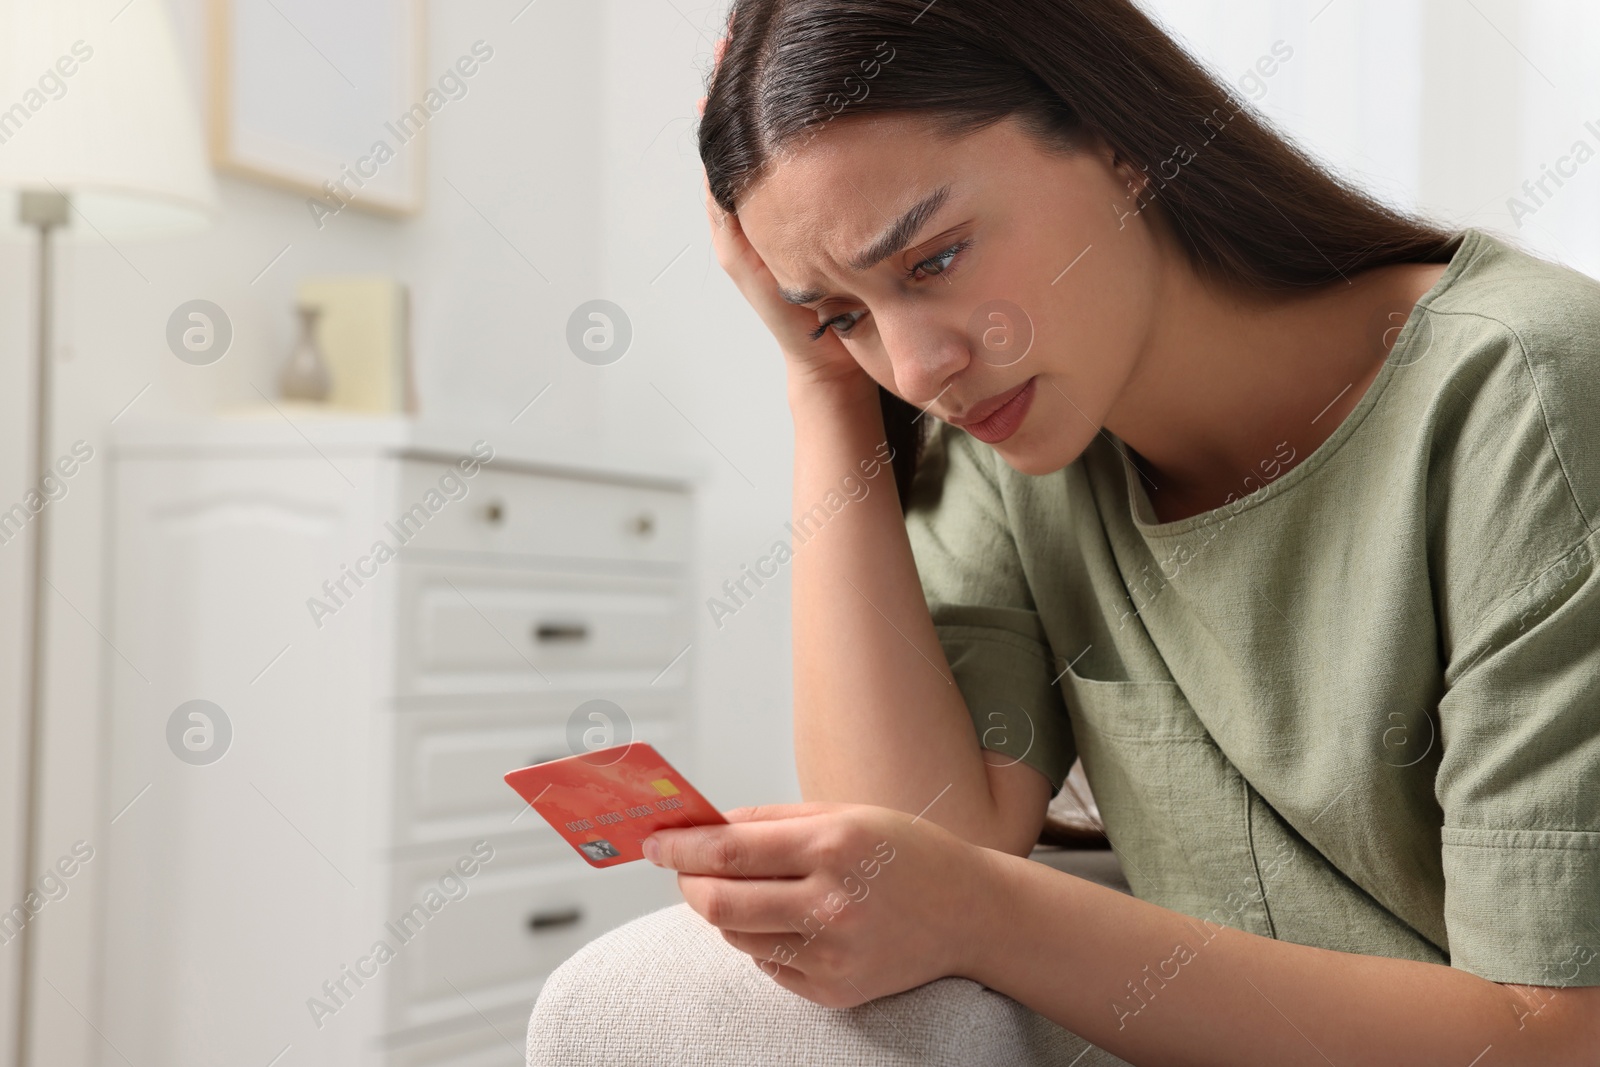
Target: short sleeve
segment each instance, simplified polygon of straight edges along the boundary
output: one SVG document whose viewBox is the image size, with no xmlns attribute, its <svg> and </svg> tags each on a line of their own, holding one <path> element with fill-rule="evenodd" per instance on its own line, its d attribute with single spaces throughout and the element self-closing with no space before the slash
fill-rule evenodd
<svg viewBox="0 0 1600 1067">
<path fill-rule="evenodd" d="M 1055 678 L 1054 658 L 1025 575 L 1001 490 L 990 465 L 997 457 L 964 432 L 941 422 L 925 447 L 906 510 L 906 525 L 921 584 L 940 643 L 971 715 L 981 747 L 1035 767 L 1059 791 L 1077 755 L 1070 725 Z"/>
<path fill-rule="evenodd" d="M 1595 563 L 1596 537 L 1590 536 L 1524 587 L 1504 599 L 1457 650 L 1445 676 L 1447 689 L 1439 705 L 1441 752 L 1435 787 L 1443 812 L 1442 838 L 1446 926 L 1452 965 L 1496 982 L 1552 986 L 1600 986 L 1600 570 Z"/>
</svg>

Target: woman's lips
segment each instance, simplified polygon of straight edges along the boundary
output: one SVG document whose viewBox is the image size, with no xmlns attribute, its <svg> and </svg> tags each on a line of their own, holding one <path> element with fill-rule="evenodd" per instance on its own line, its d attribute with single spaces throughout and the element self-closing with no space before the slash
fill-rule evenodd
<svg viewBox="0 0 1600 1067">
<path fill-rule="evenodd" d="M 954 423 L 985 443 L 996 444 L 1012 436 L 1020 426 L 1029 411 L 1035 391 L 1036 376 L 1001 397 L 999 406 L 985 417 L 976 421 L 958 421 Z"/>
</svg>

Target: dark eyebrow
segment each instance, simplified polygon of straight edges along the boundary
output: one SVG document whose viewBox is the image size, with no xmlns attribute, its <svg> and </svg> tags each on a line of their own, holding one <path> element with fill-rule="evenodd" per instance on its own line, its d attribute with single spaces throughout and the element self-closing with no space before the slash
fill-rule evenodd
<svg viewBox="0 0 1600 1067">
<path fill-rule="evenodd" d="M 848 260 L 848 266 L 857 271 L 866 271 L 905 248 L 933 215 L 944 205 L 950 194 L 949 184 L 938 188 L 908 209 L 861 252 Z M 822 289 L 791 290 L 780 287 L 779 294 L 787 302 L 801 306 L 821 299 L 827 295 Z"/>
</svg>

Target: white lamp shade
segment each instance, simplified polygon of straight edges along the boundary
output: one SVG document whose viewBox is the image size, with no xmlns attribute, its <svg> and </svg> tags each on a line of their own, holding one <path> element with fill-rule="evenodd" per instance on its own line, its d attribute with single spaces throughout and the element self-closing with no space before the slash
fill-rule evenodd
<svg viewBox="0 0 1600 1067">
<path fill-rule="evenodd" d="M 72 229 L 134 237 L 203 225 L 216 210 L 216 189 L 206 156 L 194 100 L 184 79 L 166 0 L 0 0 L 0 190 L 57 190 L 73 199 Z M 0 223 L 13 225 L 14 207 Z"/>
</svg>

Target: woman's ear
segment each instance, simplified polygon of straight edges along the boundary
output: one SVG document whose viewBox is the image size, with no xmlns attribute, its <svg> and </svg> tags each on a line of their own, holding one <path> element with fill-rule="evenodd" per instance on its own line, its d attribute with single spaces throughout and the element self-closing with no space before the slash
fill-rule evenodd
<svg viewBox="0 0 1600 1067">
<path fill-rule="evenodd" d="M 1147 170 L 1139 166 L 1116 149 L 1109 149 L 1111 167 L 1116 176 L 1118 183 L 1127 189 L 1130 198 L 1143 203 L 1149 188 L 1150 176 Z"/>
</svg>

